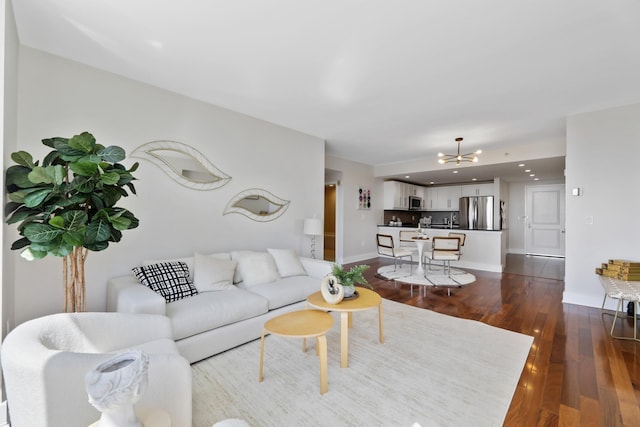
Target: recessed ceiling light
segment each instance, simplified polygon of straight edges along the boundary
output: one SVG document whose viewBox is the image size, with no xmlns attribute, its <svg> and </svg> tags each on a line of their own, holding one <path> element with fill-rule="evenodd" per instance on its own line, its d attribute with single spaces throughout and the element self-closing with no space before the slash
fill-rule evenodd
<svg viewBox="0 0 640 427">
<path fill-rule="evenodd" d="M 531 174 L 528 176 L 533 177 L 535 176 L 535 174 Z"/>
<path fill-rule="evenodd" d="M 525 172 L 528 173 L 532 171 L 530 169 L 526 169 Z"/>
<path fill-rule="evenodd" d="M 472 181 L 477 181 L 477 178 L 472 178 Z"/>
<path fill-rule="evenodd" d="M 525 165 L 526 164 L 522 163 L 517 166 L 519 167 L 524 167 Z"/>
<path fill-rule="evenodd" d="M 430 184 L 432 185 L 436 182 L 431 181 Z"/>
<path fill-rule="evenodd" d="M 453 173 L 456 174 L 459 172 L 456 170 L 454 170 Z"/>
<path fill-rule="evenodd" d="M 408 178 L 406 179 L 410 178 L 410 175 L 405 175 L 405 178 Z"/>
<path fill-rule="evenodd" d="M 535 179 L 534 177 L 534 181 L 538 181 L 540 179 L 536 177 Z"/>
</svg>

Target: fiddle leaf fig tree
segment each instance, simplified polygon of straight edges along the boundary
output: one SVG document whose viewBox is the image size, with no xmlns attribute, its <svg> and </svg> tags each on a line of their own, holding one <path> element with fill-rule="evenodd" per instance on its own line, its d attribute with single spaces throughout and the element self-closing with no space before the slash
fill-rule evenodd
<svg viewBox="0 0 640 427">
<path fill-rule="evenodd" d="M 65 293 L 64 312 L 85 312 L 85 262 L 89 251 L 101 251 L 106 249 L 110 242 L 120 242 L 123 230 L 136 228 L 139 222 L 132 212 L 115 205 L 121 198 L 128 196 L 128 190 L 135 195 L 133 172 L 139 167 L 137 162 L 129 169 L 120 163 L 126 158 L 125 151 L 117 146 L 105 147 L 97 143 L 93 135 L 87 132 L 69 138 L 56 137 L 42 140 L 43 144 L 53 149 L 40 162 L 33 160 L 32 155 L 24 151 L 13 152 L 11 158 L 16 164 L 7 168 L 5 180 L 9 201 L 5 207 L 6 224 L 17 224 L 19 233 L 22 237 L 12 244 L 11 249 L 22 250 L 21 255 L 28 260 L 39 259 L 49 255 L 63 257 L 63 282 Z"/>
</svg>

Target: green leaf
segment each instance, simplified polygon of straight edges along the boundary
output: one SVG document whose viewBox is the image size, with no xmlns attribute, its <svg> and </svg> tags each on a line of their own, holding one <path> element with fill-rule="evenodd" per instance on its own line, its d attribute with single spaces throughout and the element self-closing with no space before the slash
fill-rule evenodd
<svg viewBox="0 0 640 427">
<path fill-rule="evenodd" d="M 95 220 L 88 224 L 86 229 L 85 238 L 85 244 L 93 244 L 97 242 L 107 241 L 109 238 L 111 233 L 110 228 L 109 221 L 104 219 Z"/>
<path fill-rule="evenodd" d="M 136 161 L 132 166 L 128 171 L 128 172 L 132 173 L 136 171 L 138 169 L 139 165 L 138 161 L 137 163 Z"/>
<path fill-rule="evenodd" d="M 53 189 L 49 188 L 44 188 L 37 191 L 32 192 L 26 195 L 23 200 L 26 207 L 33 207 L 40 206 L 51 193 Z"/>
<path fill-rule="evenodd" d="M 75 231 L 68 231 L 62 235 L 62 237 L 66 243 L 74 247 L 76 247 L 83 246 L 84 240 L 84 234 L 83 232 Z"/>
<path fill-rule="evenodd" d="M 102 159 L 97 155 L 95 154 L 92 154 L 84 156 L 77 161 L 81 162 L 85 162 L 94 163 L 99 165 L 102 163 Z"/>
<path fill-rule="evenodd" d="M 5 217 L 10 215 L 13 211 L 17 210 L 23 206 L 23 203 L 9 202 L 5 205 L 5 208 L 4 213 Z"/>
<path fill-rule="evenodd" d="M 14 241 L 11 246 L 11 250 L 16 250 L 24 248 L 30 245 L 31 243 L 29 239 L 25 237 L 23 237 L 18 240 Z"/>
<path fill-rule="evenodd" d="M 56 228 L 63 229 L 64 229 L 65 225 L 65 223 L 64 219 L 60 216 L 53 216 L 48 222 L 48 224 Z"/>
<path fill-rule="evenodd" d="M 76 190 L 81 193 L 90 193 L 94 190 L 95 186 L 95 181 L 91 178 L 82 176 L 78 176 L 73 180 L 73 185 Z"/>
<path fill-rule="evenodd" d="M 52 138 L 44 139 L 42 141 L 43 144 L 52 148 L 56 148 L 55 147 L 56 142 L 65 143 L 63 144 L 68 144 L 68 138 L 56 137 Z"/>
<path fill-rule="evenodd" d="M 54 148 L 59 152 L 61 157 L 66 160 L 66 158 L 73 158 L 74 160 L 88 154 L 84 151 L 75 149 L 69 145 L 68 140 L 61 138 L 56 138 L 54 141 Z"/>
<path fill-rule="evenodd" d="M 23 205 L 12 214 L 6 221 L 7 224 L 12 224 L 26 220 L 31 218 L 32 219 L 38 217 L 39 211 L 34 209 L 30 209 Z"/>
<path fill-rule="evenodd" d="M 61 215 L 64 219 L 65 227 L 68 230 L 78 230 L 86 224 L 88 220 L 88 216 L 86 212 L 79 210 L 71 210 L 73 211 L 68 211 Z"/>
<path fill-rule="evenodd" d="M 131 224 L 131 220 L 125 217 L 117 217 L 113 218 L 114 217 L 110 218 L 110 222 L 115 229 L 120 230 L 128 230 Z"/>
<path fill-rule="evenodd" d="M 33 162 L 33 157 L 27 152 L 23 151 L 19 151 L 11 154 L 11 158 L 14 162 L 18 164 L 29 168 L 33 168 L 35 166 Z"/>
<path fill-rule="evenodd" d="M 40 259 L 45 258 L 48 253 L 49 252 L 41 251 L 31 250 L 31 255 L 33 258 L 34 259 Z"/>
<path fill-rule="evenodd" d="M 57 247 L 58 247 L 60 243 L 58 240 L 61 240 L 57 238 L 50 241 L 44 242 L 32 242 L 30 247 L 32 251 L 48 252 L 53 250 Z"/>
<path fill-rule="evenodd" d="M 55 150 L 53 150 L 46 155 L 43 161 L 43 166 L 47 166 L 58 163 L 59 161 L 59 154 L 60 153 Z"/>
<path fill-rule="evenodd" d="M 6 172 L 5 178 L 6 180 L 5 184 L 9 187 L 10 185 L 14 185 L 20 188 L 28 188 L 33 187 L 39 184 L 30 181 L 28 176 L 32 169 L 23 166 L 15 165 L 9 167 Z"/>
<path fill-rule="evenodd" d="M 120 179 L 120 175 L 116 172 L 111 172 L 103 174 L 100 177 L 101 181 L 106 185 L 113 185 L 117 184 Z"/>
<path fill-rule="evenodd" d="M 68 142 L 68 146 L 75 150 L 81 151 L 85 153 L 92 153 L 95 146 L 96 141 L 93 135 L 87 132 L 84 132 L 79 135 L 73 136 Z"/>
<path fill-rule="evenodd" d="M 53 183 L 53 179 L 48 173 L 45 167 L 36 167 L 28 174 L 28 178 L 31 182 L 38 183 L 43 183 L 48 184 Z"/>
<path fill-rule="evenodd" d="M 39 243 L 44 243 L 55 239 L 55 238 L 63 233 L 63 231 L 55 228 L 47 224 L 35 223 L 31 223 L 26 225 L 23 231 L 24 236 L 32 242 Z"/>
<path fill-rule="evenodd" d="M 125 185 L 129 188 L 132 193 L 133 194 L 137 194 L 134 186 L 132 183 L 128 183 Z"/>
<path fill-rule="evenodd" d="M 61 239 L 61 240 L 58 245 L 55 246 L 55 247 L 48 251 L 50 253 L 49 254 L 60 257 L 64 257 L 72 253 L 74 246 Z"/>
<path fill-rule="evenodd" d="M 92 176 L 98 172 L 98 165 L 94 163 L 90 162 L 83 162 L 79 161 L 77 162 L 73 162 L 69 164 L 69 168 L 76 174 L 83 176 Z"/>
<path fill-rule="evenodd" d="M 105 161 L 111 163 L 116 163 L 121 161 L 125 159 L 126 155 L 125 150 L 118 146 L 109 146 L 101 150 L 96 153 Z"/>
<path fill-rule="evenodd" d="M 104 250 L 108 248 L 109 244 L 107 241 L 103 241 L 105 242 L 86 243 L 85 242 L 84 247 L 92 251 L 98 252 Z"/>
</svg>

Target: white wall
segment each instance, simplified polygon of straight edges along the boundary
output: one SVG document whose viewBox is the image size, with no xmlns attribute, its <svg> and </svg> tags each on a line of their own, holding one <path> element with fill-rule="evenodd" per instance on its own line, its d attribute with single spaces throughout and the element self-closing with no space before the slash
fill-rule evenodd
<svg viewBox="0 0 640 427">
<path fill-rule="evenodd" d="M 2 129 L 3 144 L 0 153 L 0 158 L 3 165 L 10 159 L 10 153 L 15 150 L 17 135 L 17 79 L 18 57 L 18 38 L 13 13 L 11 1 L 1 1 L 0 6 L 0 22 L 2 22 L 2 41 L 0 45 L 2 52 L 0 56 L 3 60 L 3 65 L 0 69 L 2 85 L 0 88 L 2 104 L 0 104 L 2 121 L 0 125 Z M 0 234 L 2 242 L 2 255 L 0 259 L 2 276 L 1 307 L 1 323 L 2 338 L 7 334 L 7 324 L 10 328 L 14 323 L 14 286 L 4 286 L 5 283 L 14 283 L 14 274 L 13 257 L 9 248 L 11 244 L 11 237 L 7 231 L 8 226 L 4 224 L 0 229 Z M 6 197 L 4 178 L 4 168 L 0 178 L 0 187 Z M 3 196 L 3 201 L 7 199 Z"/>
<path fill-rule="evenodd" d="M 342 178 L 336 196 L 339 200 L 337 202 L 337 209 L 336 234 L 342 234 L 342 251 L 336 250 L 337 254 L 342 253 L 342 258 L 335 259 L 337 262 L 344 263 L 356 262 L 377 256 L 375 237 L 378 223 L 382 223 L 383 218 L 383 187 L 382 180 L 374 178 L 372 166 L 346 160 L 330 156 L 326 156 L 326 167 L 334 171 L 342 172 Z M 358 190 L 360 186 L 372 189 L 372 208 L 368 210 L 358 210 Z"/>
<path fill-rule="evenodd" d="M 640 199 L 639 195 L 640 171 L 638 164 L 640 157 L 640 104 L 571 116 L 567 118 L 566 201 L 566 249 L 567 253 L 564 302 L 597 307 L 602 304 L 603 290 L 593 269 L 612 258 L 620 258 L 640 261 Z M 582 188 L 583 196 L 571 196 L 571 188 Z"/>
<path fill-rule="evenodd" d="M 323 213 L 324 181 L 324 144 L 323 140 L 188 98 L 22 46 L 20 51 L 18 133 L 18 149 L 25 149 L 40 159 L 48 150 L 39 140 L 54 136 L 70 136 L 83 131 L 91 131 L 102 145 L 120 145 L 129 153 L 145 142 L 163 139 L 183 142 L 201 151 L 213 164 L 233 178 L 226 186 L 210 191 L 196 191 L 178 185 L 151 163 L 141 160 L 135 184 L 138 194 L 122 200 L 121 205 L 130 209 L 140 220 L 140 228 L 125 231 L 122 241 L 101 252 L 90 252 L 87 262 L 87 310 L 103 310 L 105 306 L 105 284 L 109 277 L 126 274 L 143 259 L 190 255 L 195 251 L 210 252 L 237 249 L 264 249 L 268 247 L 290 247 L 308 256 L 308 242 L 302 234 L 302 222 L 305 217 Z M 15 252 L 16 274 L 16 322 L 61 310 L 63 301 L 61 259 L 52 257 L 30 263 L 23 260 Z M 254 222 L 239 214 L 222 215 L 225 205 L 237 193 L 253 187 L 267 190 L 291 202 L 284 215 L 272 222 Z M 128 158 L 125 164 L 130 166 L 136 159 Z"/>
</svg>

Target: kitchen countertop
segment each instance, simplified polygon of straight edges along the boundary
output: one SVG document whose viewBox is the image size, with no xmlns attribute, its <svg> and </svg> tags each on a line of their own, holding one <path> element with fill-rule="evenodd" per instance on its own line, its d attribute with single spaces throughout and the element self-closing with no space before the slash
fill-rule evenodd
<svg viewBox="0 0 640 427">
<path fill-rule="evenodd" d="M 441 230 L 446 229 L 472 231 L 504 231 L 502 230 L 494 229 L 492 230 L 476 229 L 460 228 L 459 225 L 453 224 L 455 225 L 451 228 L 447 225 L 433 224 L 429 227 L 422 227 L 420 228 L 427 229 Z M 404 224 L 404 222 L 402 226 L 393 226 L 386 224 L 378 224 L 378 227 L 386 227 L 402 229 L 403 228 L 417 229 L 419 227 L 414 224 Z"/>
</svg>

